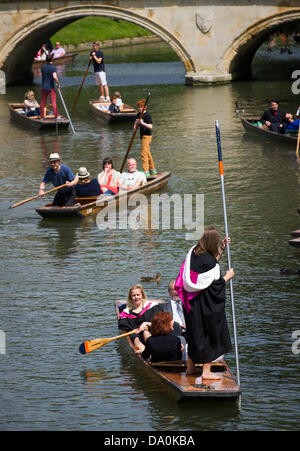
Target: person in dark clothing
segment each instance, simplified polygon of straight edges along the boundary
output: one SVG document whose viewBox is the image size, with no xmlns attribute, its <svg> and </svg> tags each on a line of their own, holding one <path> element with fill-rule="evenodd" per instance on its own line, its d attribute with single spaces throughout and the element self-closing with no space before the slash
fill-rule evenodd
<svg viewBox="0 0 300 451">
<path fill-rule="evenodd" d="M 90 174 L 85 167 L 80 167 L 78 170 L 77 174 L 76 174 L 79 180 L 79 182 L 75 187 L 77 197 L 81 197 L 98 196 L 102 194 L 99 183 L 98 183 L 97 179 L 90 179 Z"/>
<path fill-rule="evenodd" d="M 158 312 L 153 317 L 151 323 L 151 333 L 145 330 L 145 337 L 148 337 L 145 344 L 145 348 L 142 354 L 143 359 L 150 359 L 152 363 L 157 362 L 168 361 L 181 360 L 183 347 L 179 338 L 174 332 L 172 314 L 169 312 Z"/>
<path fill-rule="evenodd" d="M 100 49 L 100 45 L 98 41 L 93 41 L 93 51 L 90 52 L 90 59 L 93 63 L 95 76 L 96 78 L 96 83 L 98 87 L 100 95 L 100 99 L 98 100 L 103 100 L 110 101 L 109 90 L 107 83 L 105 68 L 104 61 L 104 57 L 103 53 Z"/>
<path fill-rule="evenodd" d="M 56 66 L 52 65 L 52 56 L 47 54 L 46 60 L 46 64 L 42 66 L 41 70 L 42 72 L 42 88 L 41 93 L 40 116 L 43 120 L 44 116 L 44 107 L 45 107 L 48 95 L 50 96 L 52 106 L 54 115 L 57 119 L 58 115 L 58 111 L 56 101 L 56 94 L 54 81 L 59 89 L 60 87 L 60 83 L 58 78 Z"/>
<path fill-rule="evenodd" d="M 116 105 L 117 98 L 116 96 L 112 96 L 111 99 L 111 104 L 110 104 L 108 109 L 110 113 L 120 113 L 120 110 L 119 106 Z"/>
<path fill-rule="evenodd" d="M 202 379 L 218 379 L 222 377 L 211 371 L 211 363 L 232 349 L 225 311 L 226 298 L 225 291 L 225 283 L 235 276 L 233 269 L 227 271 L 225 276 L 221 276 L 218 262 L 227 244 L 227 240 L 223 239 L 219 248 L 220 234 L 214 227 L 208 227 L 197 244 L 190 249 L 182 265 L 175 283 L 175 288 L 183 303 L 186 328 L 186 338 L 188 345 L 188 357 L 187 376 L 198 372 L 195 363 L 203 363 Z"/>
<path fill-rule="evenodd" d="M 162 310 L 161 303 L 153 302 L 148 301 L 142 285 L 138 284 L 130 287 L 127 300 L 127 305 L 125 309 L 123 309 L 119 316 L 119 320 L 118 325 L 119 329 L 129 332 L 135 329 L 139 329 L 138 333 L 130 336 L 131 340 L 135 346 L 136 353 L 142 353 L 144 350 L 144 332 L 150 324 L 155 313 Z"/>
<path fill-rule="evenodd" d="M 140 114 L 141 114 L 146 102 L 145 99 L 140 99 L 137 103 L 138 108 L 139 112 L 136 117 L 134 125 L 134 130 L 139 126 L 140 127 L 141 149 L 141 154 L 143 165 L 143 169 L 147 178 L 151 175 L 156 175 L 157 173 L 151 153 L 150 145 L 152 140 L 152 133 L 153 123 L 151 115 L 147 112 L 145 107 L 143 115 L 141 119 L 139 119 Z"/>
<path fill-rule="evenodd" d="M 260 120 L 261 123 L 266 125 L 269 129 L 271 131 L 278 133 L 284 133 L 284 125 L 287 121 L 285 112 L 281 110 L 279 110 L 279 102 L 276 100 L 270 100 L 270 109 L 265 111 L 262 116 Z"/>
<path fill-rule="evenodd" d="M 78 176 L 74 177 L 74 176 L 71 170 L 68 166 L 61 164 L 61 159 L 58 153 L 52 153 L 49 157 L 49 161 L 51 166 L 46 172 L 42 182 L 40 185 L 39 196 L 43 196 L 45 194 L 44 191 L 47 183 L 51 181 L 55 187 L 65 184 L 69 185 L 66 187 L 60 188 L 54 198 L 53 202 L 53 206 L 64 207 L 69 206 L 73 206 L 76 194 L 74 186 L 78 183 Z"/>
</svg>

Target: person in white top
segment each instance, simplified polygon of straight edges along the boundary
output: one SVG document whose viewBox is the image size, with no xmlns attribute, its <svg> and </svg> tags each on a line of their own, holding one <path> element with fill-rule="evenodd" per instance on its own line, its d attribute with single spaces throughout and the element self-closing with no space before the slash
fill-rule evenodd
<svg viewBox="0 0 300 451">
<path fill-rule="evenodd" d="M 55 45 L 55 49 L 52 50 L 50 54 L 51 54 L 53 58 L 56 58 L 64 56 L 66 53 L 64 49 L 62 48 L 60 43 L 58 42 L 56 42 Z"/>
<path fill-rule="evenodd" d="M 122 190 L 126 190 L 129 191 L 137 188 L 137 187 L 145 185 L 147 181 L 145 174 L 142 172 L 137 170 L 137 163 L 135 159 L 134 158 L 130 158 L 127 162 L 127 169 L 128 171 L 121 174 L 121 180 L 120 187 Z"/>
</svg>

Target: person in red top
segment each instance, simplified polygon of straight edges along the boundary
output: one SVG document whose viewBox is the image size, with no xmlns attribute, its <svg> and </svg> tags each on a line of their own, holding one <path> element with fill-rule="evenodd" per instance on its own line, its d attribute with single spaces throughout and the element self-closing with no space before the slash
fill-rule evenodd
<svg viewBox="0 0 300 451">
<path fill-rule="evenodd" d="M 278 133 L 284 133 L 284 125 L 287 121 L 285 112 L 281 110 L 279 110 L 279 102 L 276 100 L 270 100 L 270 109 L 265 111 L 262 116 L 260 120 L 261 123 L 266 125 L 269 129 L 271 131 Z"/>
<path fill-rule="evenodd" d="M 104 195 L 113 195 L 118 193 L 120 185 L 121 178 L 121 174 L 113 168 L 113 160 L 109 157 L 103 158 L 103 171 L 98 174 L 98 182 L 100 186 L 101 190 Z"/>
</svg>

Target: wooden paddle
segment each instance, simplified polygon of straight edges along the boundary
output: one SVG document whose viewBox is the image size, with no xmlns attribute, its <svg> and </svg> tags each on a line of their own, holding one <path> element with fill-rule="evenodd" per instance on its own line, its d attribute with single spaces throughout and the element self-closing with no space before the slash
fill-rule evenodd
<svg viewBox="0 0 300 451">
<path fill-rule="evenodd" d="M 21 205 L 37 198 L 41 197 L 43 196 L 37 195 L 32 197 L 31 197 L 24 200 L 16 203 L 10 206 L 9 208 L 13 208 L 17 207 Z M 44 195 L 48 194 L 49 193 L 59 189 L 63 187 L 67 186 L 67 184 L 64 184 L 49 190 L 44 193 Z"/>
<path fill-rule="evenodd" d="M 134 131 L 125 156 L 124 158 L 119 172 L 122 172 L 124 167 L 129 153 L 133 143 L 138 127 L 138 125 L 134 130 Z M 150 97 L 151 93 L 149 92 L 146 100 L 142 110 L 139 115 L 138 120 L 140 122 L 142 118 L 146 107 Z"/>
<path fill-rule="evenodd" d="M 88 340 L 82 343 L 79 347 L 79 352 L 82 354 L 86 354 L 91 352 L 101 347 L 114 340 L 131 335 L 131 334 L 138 333 L 140 329 L 135 329 L 131 331 L 111 338 L 104 338 Z"/>
<path fill-rule="evenodd" d="M 81 84 L 76 97 L 72 107 L 72 112 L 74 111 L 78 101 L 79 97 L 80 94 L 84 83 L 86 78 L 92 61 L 90 60 L 87 67 Z"/>
</svg>

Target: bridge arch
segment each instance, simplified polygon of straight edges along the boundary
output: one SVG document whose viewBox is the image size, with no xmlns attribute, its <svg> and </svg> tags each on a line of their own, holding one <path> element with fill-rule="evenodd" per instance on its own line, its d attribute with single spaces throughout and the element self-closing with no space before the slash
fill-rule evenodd
<svg viewBox="0 0 300 451">
<path fill-rule="evenodd" d="M 131 10 L 126 10 L 122 8 L 107 5 L 81 6 L 60 8 L 42 15 L 38 18 L 31 21 L 16 32 L 5 44 L 0 51 L 0 65 L 5 73 L 7 85 L 32 80 L 32 74 L 31 67 L 33 58 L 37 50 L 37 43 L 41 44 L 57 31 L 67 25 L 81 18 L 88 16 L 104 16 L 129 21 L 147 29 L 159 37 L 169 45 L 178 56 L 184 65 L 187 72 L 195 72 L 195 66 L 193 60 L 185 47 L 178 38 L 161 25 L 150 18 L 141 15 Z"/>
<path fill-rule="evenodd" d="M 219 69 L 223 72 L 230 73 L 233 80 L 239 78 L 249 77 L 251 74 L 251 67 L 252 61 L 256 52 L 263 42 L 265 42 L 270 35 L 286 24 L 300 20 L 300 13 L 299 9 L 273 15 L 257 22 L 253 24 L 240 34 L 231 44 L 226 50 L 219 66 Z"/>
</svg>

